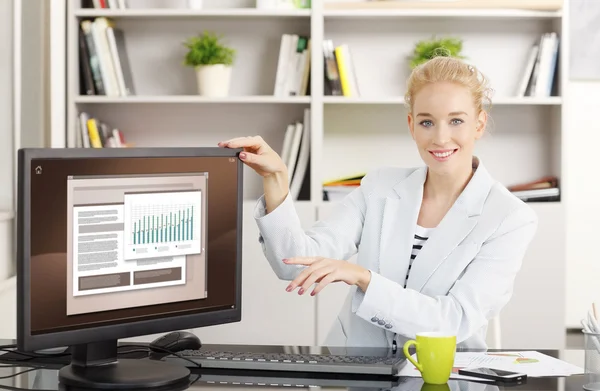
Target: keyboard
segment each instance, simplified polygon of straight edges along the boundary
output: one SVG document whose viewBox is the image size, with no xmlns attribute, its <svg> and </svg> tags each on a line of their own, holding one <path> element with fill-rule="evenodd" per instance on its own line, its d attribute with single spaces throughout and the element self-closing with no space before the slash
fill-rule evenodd
<svg viewBox="0 0 600 391">
<path fill-rule="evenodd" d="M 311 372 L 363 375 L 380 375 L 395 376 L 406 363 L 405 357 L 401 355 L 393 357 L 350 355 L 317 354 L 287 353 L 280 352 L 272 353 L 242 352 L 212 351 L 208 350 L 185 350 L 177 353 L 204 368 L 249 370 L 268 371 Z M 174 355 L 168 355 L 165 360 L 178 363 L 187 367 L 194 367 L 193 363 Z"/>
</svg>

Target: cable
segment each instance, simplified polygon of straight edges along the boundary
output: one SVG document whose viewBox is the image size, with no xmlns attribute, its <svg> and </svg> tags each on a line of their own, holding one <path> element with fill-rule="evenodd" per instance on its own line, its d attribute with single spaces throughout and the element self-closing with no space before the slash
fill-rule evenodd
<svg viewBox="0 0 600 391">
<path fill-rule="evenodd" d="M 201 368 L 201 365 L 199 363 L 181 355 L 181 354 L 171 351 L 167 349 L 154 346 L 151 348 L 154 349 L 170 354 L 168 355 L 173 355 L 183 360 L 185 360 L 193 364 L 199 368 Z M 141 345 L 136 345 L 130 344 L 132 345 L 119 345 L 119 347 L 130 347 L 143 348 L 143 346 Z M 145 349 L 138 349 L 138 351 L 142 351 L 147 352 L 150 356 L 151 350 L 149 347 Z"/>
<path fill-rule="evenodd" d="M 17 350 L 14 350 L 0 347 L 0 351 L 17 354 L 23 356 L 27 357 L 27 359 L 20 359 L 22 360 L 14 359 L 4 359 L 0 355 L 0 361 L 5 361 L 18 362 L 27 361 L 36 358 L 44 358 L 63 357 L 71 354 L 69 353 L 55 353 L 43 354 L 37 353 L 21 352 Z"/>
<path fill-rule="evenodd" d="M 3 359 L 0 355 L 0 361 L 16 362 L 13 364 L 8 364 L 4 365 L 0 364 L 0 368 L 23 367 L 30 368 L 10 375 L 4 376 L 0 376 L 0 380 L 12 378 L 23 374 L 41 369 L 46 369 L 47 367 L 42 365 L 24 364 L 22 363 L 37 358 L 47 358 L 62 357 L 70 355 L 70 353 L 39 354 L 22 352 L 4 347 L 0 347 L 0 351 L 11 353 L 15 353 L 27 357 L 23 359 Z M 146 357 L 151 356 L 152 351 L 150 348 L 143 345 L 126 344 L 124 345 L 119 345 L 117 349 L 124 348 L 137 348 L 137 349 L 126 351 L 118 354 L 123 355 L 133 353 L 146 353 Z M 195 365 L 196 367 L 201 368 L 201 364 L 187 358 L 176 352 L 164 348 L 154 347 L 151 349 L 160 351 L 187 361 Z M 17 391 L 33 391 L 30 389 L 4 385 L 0 384 L 0 390 Z M 196 378 L 190 382 L 189 386 L 193 385 L 201 378 L 201 374 L 197 374 Z M 34 391 L 56 391 L 54 390 L 41 390 L 37 389 Z"/>
</svg>

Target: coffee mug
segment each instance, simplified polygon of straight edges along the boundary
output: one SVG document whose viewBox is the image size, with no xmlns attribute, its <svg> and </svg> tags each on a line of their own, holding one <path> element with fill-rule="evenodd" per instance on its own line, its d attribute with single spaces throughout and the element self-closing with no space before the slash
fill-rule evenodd
<svg viewBox="0 0 600 391">
<path fill-rule="evenodd" d="M 408 360 L 420 371 L 424 382 L 428 384 L 445 384 L 449 379 L 453 368 L 456 349 L 456 336 L 451 334 L 436 332 L 425 332 L 416 334 L 416 340 L 408 340 L 403 347 L 403 351 Z M 409 354 L 409 347 L 415 344 L 417 361 Z"/>
</svg>

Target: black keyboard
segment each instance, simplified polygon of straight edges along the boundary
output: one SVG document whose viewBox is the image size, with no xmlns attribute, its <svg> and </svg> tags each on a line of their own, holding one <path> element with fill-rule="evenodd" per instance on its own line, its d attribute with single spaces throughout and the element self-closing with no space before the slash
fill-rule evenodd
<svg viewBox="0 0 600 391">
<path fill-rule="evenodd" d="M 352 355 L 277 353 L 237 352 L 201 350 L 185 350 L 178 353 L 183 357 L 199 364 L 204 368 L 274 371 L 313 372 L 383 375 L 395 376 L 406 363 L 406 359 L 402 356 L 388 357 Z M 165 359 L 169 361 L 175 361 L 188 367 L 194 367 L 193 363 L 170 354 Z"/>
</svg>

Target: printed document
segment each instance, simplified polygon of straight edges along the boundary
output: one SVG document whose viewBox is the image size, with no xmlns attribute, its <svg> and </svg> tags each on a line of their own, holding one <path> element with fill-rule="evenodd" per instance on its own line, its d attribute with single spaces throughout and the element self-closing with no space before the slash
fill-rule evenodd
<svg viewBox="0 0 600 391">
<path fill-rule="evenodd" d="M 472 380 L 472 377 L 457 374 L 459 369 L 481 367 L 523 373 L 530 377 L 561 376 L 567 376 L 585 373 L 583 369 L 559 359 L 547 355 L 536 351 L 515 351 L 493 352 L 456 352 L 453 372 L 450 378 L 459 379 Z M 401 371 L 399 376 L 420 377 L 420 373 L 412 363 L 408 362 Z M 477 380 L 483 380 L 478 377 Z"/>
</svg>

